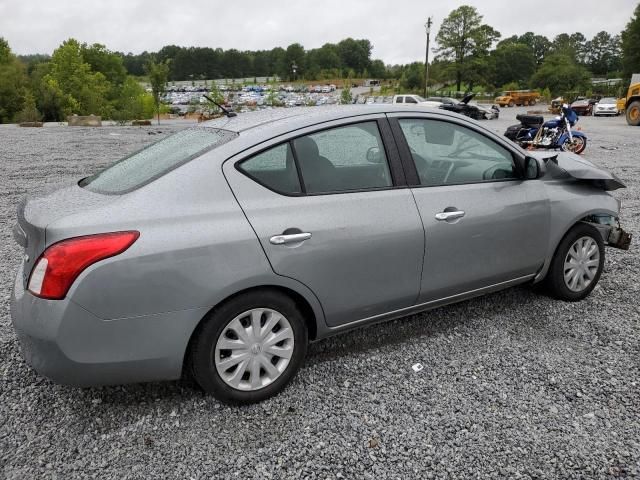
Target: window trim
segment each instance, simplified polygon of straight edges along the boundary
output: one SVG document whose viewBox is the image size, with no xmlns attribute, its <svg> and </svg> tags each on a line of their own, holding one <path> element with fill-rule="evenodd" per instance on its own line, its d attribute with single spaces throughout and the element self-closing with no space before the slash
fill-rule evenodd
<svg viewBox="0 0 640 480">
<path fill-rule="evenodd" d="M 233 160 L 234 169 L 268 190 L 279 195 L 290 197 L 306 197 L 382 191 L 408 188 L 404 168 L 399 164 L 401 158 L 396 141 L 389 124 L 389 119 L 384 116 L 379 117 L 362 119 L 355 117 L 349 118 L 343 123 L 326 125 L 319 128 L 289 136 L 276 143 L 270 144 L 237 160 Z M 297 139 L 330 130 L 370 122 L 375 123 L 378 129 L 379 136 L 385 151 L 386 158 L 392 185 L 383 187 L 371 187 L 359 189 L 330 191 L 324 192 L 306 192 L 303 176 L 293 142 Z M 288 142 L 293 155 L 299 182 L 301 193 L 292 193 L 278 191 L 260 181 L 241 168 L 241 164 L 268 150 L 280 146 Z"/>
<path fill-rule="evenodd" d="M 467 125 L 449 118 L 438 118 L 428 115 L 422 116 L 416 113 L 411 113 L 398 116 L 394 116 L 388 117 L 393 134 L 400 153 L 401 161 L 407 177 L 407 183 L 410 188 L 434 188 L 446 186 L 472 185 L 476 184 L 495 183 L 502 183 L 512 181 L 516 181 L 520 182 L 525 180 L 517 160 L 518 154 L 506 145 L 493 139 L 485 133 L 476 128 L 473 128 L 473 124 Z M 451 183 L 436 185 L 422 185 L 407 141 L 399 122 L 401 120 L 427 120 L 445 122 L 460 127 L 466 128 L 499 145 L 511 154 L 512 163 L 517 176 L 513 178 L 481 180 L 472 182 Z"/>
</svg>

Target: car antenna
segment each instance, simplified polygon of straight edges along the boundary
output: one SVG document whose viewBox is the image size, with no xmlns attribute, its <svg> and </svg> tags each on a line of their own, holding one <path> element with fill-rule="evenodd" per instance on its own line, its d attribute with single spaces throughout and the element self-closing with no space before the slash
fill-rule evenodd
<svg viewBox="0 0 640 480">
<path fill-rule="evenodd" d="M 208 96 L 203 94 L 202 96 L 214 104 L 223 111 L 224 114 L 228 117 L 234 117 L 238 114 L 227 109 L 217 102 Z"/>
</svg>

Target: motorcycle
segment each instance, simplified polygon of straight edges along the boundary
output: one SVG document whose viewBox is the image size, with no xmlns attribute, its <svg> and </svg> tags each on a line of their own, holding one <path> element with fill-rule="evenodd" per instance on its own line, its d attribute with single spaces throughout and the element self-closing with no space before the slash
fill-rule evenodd
<svg viewBox="0 0 640 480">
<path fill-rule="evenodd" d="M 508 127 L 504 135 L 524 148 L 535 149 L 560 149 L 564 151 L 580 154 L 587 148 L 587 137 L 580 131 L 571 129 L 578 121 L 578 116 L 566 103 L 561 106 L 561 115 L 552 120 L 545 122 L 543 116 L 517 114 L 516 119 L 522 123 Z"/>
</svg>

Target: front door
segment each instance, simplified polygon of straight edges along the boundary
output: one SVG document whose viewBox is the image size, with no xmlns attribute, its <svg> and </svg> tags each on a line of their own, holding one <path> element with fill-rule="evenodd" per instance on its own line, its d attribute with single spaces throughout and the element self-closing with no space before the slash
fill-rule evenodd
<svg viewBox="0 0 640 480">
<path fill-rule="evenodd" d="M 412 189 L 425 229 L 426 243 L 424 267 L 419 303 L 429 302 L 532 276 L 543 266 L 548 245 L 549 231 L 549 202 L 542 180 L 523 180 L 516 175 L 513 153 L 505 146 L 479 131 L 456 122 L 422 118 L 398 118 L 396 132 L 406 140 L 405 153 L 409 152 L 419 178 L 419 184 Z"/>
<path fill-rule="evenodd" d="M 247 155 L 238 161 L 234 160 L 224 163 L 224 173 L 271 263 L 274 273 L 299 280 L 313 291 L 321 303 L 329 326 L 340 325 L 413 305 L 419 294 L 424 248 L 424 231 L 411 190 L 395 185 L 379 126 L 375 119 L 357 123 L 315 130 Z"/>
</svg>

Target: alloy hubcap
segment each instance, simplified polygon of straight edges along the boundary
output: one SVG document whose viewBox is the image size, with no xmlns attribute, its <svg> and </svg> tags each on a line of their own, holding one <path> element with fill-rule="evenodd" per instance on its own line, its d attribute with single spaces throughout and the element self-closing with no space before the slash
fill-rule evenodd
<svg viewBox="0 0 640 480">
<path fill-rule="evenodd" d="M 290 324 L 284 316 L 275 310 L 264 308 L 256 308 L 242 313 L 229 322 L 222 332 L 217 341 L 214 353 L 214 362 L 217 372 L 225 383 L 235 389 L 246 391 L 254 391 L 265 387 L 275 381 L 286 370 L 292 356 L 294 347 L 294 334 Z"/>
<path fill-rule="evenodd" d="M 586 289 L 593 281 L 599 269 L 600 257 L 599 247 L 593 238 L 585 236 L 579 239 L 570 247 L 564 262 L 564 280 L 567 287 L 574 292 L 580 292 Z"/>
</svg>

